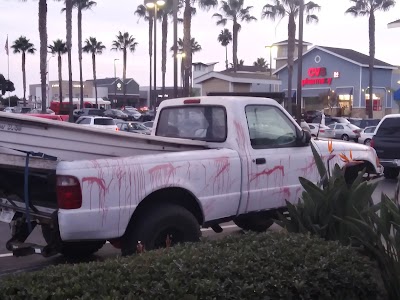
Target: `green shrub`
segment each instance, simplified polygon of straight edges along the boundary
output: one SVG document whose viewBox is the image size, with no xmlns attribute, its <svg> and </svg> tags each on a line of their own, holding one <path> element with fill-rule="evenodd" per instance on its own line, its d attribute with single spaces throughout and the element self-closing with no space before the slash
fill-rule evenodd
<svg viewBox="0 0 400 300">
<path fill-rule="evenodd" d="M 370 209 L 367 214 L 362 216 L 361 220 L 358 218 L 346 218 L 344 223 L 354 227 L 354 236 L 365 248 L 367 252 L 373 259 L 377 261 L 383 282 L 388 295 L 390 299 L 396 300 L 400 299 L 400 197 L 400 181 L 398 181 L 394 198 L 390 199 L 387 195 L 382 194 L 381 202 Z"/>
<path fill-rule="evenodd" d="M 320 181 L 316 184 L 302 177 L 299 178 L 300 182 L 304 189 L 302 196 L 297 205 L 293 205 L 287 201 L 288 215 L 279 215 L 279 221 L 276 221 L 279 225 L 285 228 L 290 232 L 307 233 L 315 234 L 324 239 L 329 240 L 336 240 L 345 245 L 349 245 L 351 241 L 351 237 L 353 233 L 352 228 L 339 220 L 348 217 L 359 219 L 373 204 L 372 195 L 378 183 L 371 184 L 362 180 L 366 170 L 361 170 L 361 162 L 352 161 L 352 157 L 348 158 L 343 154 L 339 156 L 348 163 L 341 169 L 336 163 L 331 173 L 329 162 L 335 155 L 331 151 L 331 156 L 328 160 L 326 168 L 320 156 L 311 143 L 311 146 L 320 176 Z M 346 174 L 346 169 L 350 167 L 357 171 L 361 171 L 357 176 L 357 172 L 350 172 Z M 348 174 L 354 176 L 348 179 Z M 353 181 L 350 185 L 348 181 Z"/>
<path fill-rule="evenodd" d="M 50 267 L 38 272 L 12 276 L 0 282 L 0 299 L 160 299 L 252 299 L 378 299 L 379 290 L 374 279 L 375 270 L 367 259 L 348 247 L 341 246 L 336 242 L 327 242 L 309 235 L 281 233 L 265 233 L 259 234 L 249 233 L 242 235 L 236 235 L 213 241 L 181 245 L 168 249 L 153 251 L 131 257 L 113 259 L 101 262 Z"/>
</svg>

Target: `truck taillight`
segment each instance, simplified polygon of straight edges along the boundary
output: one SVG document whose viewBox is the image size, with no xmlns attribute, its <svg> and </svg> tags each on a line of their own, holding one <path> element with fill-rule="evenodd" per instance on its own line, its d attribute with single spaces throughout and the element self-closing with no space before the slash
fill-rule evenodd
<svg viewBox="0 0 400 300">
<path fill-rule="evenodd" d="M 78 179 L 74 177 L 70 176 L 57 176 L 57 185 L 56 189 L 57 191 L 57 195 L 58 207 L 61 209 L 77 209 L 81 207 L 82 203 L 82 196 L 80 184 Z"/>
<path fill-rule="evenodd" d="M 202 101 L 199 99 L 186 99 L 185 101 L 184 99 L 184 104 L 198 104 Z"/>
</svg>

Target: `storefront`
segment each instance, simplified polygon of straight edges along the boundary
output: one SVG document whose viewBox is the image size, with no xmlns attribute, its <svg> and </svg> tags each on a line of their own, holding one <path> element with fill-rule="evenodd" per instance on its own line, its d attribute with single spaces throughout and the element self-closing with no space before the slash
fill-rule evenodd
<svg viewBox="0 0 400 300">
<path fill-rule="evenodd" d="M 369 102 L 369 90 L 368 86 L 369 74 L 368 64 L 369 56 L 349 49 L 336 48 L 319 46 L 314 46 L 303 54 L 303 68 L 301 81 L 302 85 L 302 105 L 303 111 L 324 109 L 326 114 L 359 117 L 366 117 L 366 106 Z M 397 67 L 376 59 L 374 69 L 373 100 L 373 114 L 374 118 L 381 118 L 386 114 L 392 112 L 392 105 L 398 106 L 393 103 L 392 82 L 392 73 Z M 286 64 L 274 72 L 282 82 L 282 91 L 287 93 L 287 83 L 288 77 Z M 295 96 L 297 84 L 297 60 L 295 60 L 293 70 L 292 95 Z"/>
</svg>

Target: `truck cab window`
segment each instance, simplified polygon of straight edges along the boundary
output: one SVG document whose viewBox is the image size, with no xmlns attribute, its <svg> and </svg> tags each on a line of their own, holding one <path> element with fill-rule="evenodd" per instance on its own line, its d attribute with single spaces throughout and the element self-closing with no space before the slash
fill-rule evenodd
<svg viewBox="0 0 400 300">
<path fill-rule="evenodd" d="M 287 147 L 292 147 L 296 145 L 297 133 L 295 125 L 283 114 L 281 110 L 273 106 L 263 105 L 248 105 L 245 110 L 248 126 L 250 136 L 251 144 L 254 149 L 276 148 Z"/>
<path fill-rule="evenodd" d="M 156 132 L 156 135 L 160 136 L 200 140 L 211 142 L 225 142 L 227 133 L 226 118 L 226 113 L 225 108 L 218 106 L 190 106 L 184 106 L 165 108 L 161 111 Z"/>
</svg>

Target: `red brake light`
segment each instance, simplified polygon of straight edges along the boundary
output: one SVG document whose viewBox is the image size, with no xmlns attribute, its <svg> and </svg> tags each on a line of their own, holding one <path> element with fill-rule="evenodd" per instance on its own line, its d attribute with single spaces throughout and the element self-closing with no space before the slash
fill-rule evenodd
<svg viewBox="0 0 400 300">
<path fill-rule="evenodd" d="M 320 129 L 319 132 L 324 133 L 326 131 L 324 129 Z"/>
<path fill-rule="evenodd" d="M 184 99 L 184 104 L 199 104 L 201 102 L 200 99 L 186 99 L 185 101 Z"/>
<path fill-rule="evenodd" d="M 372 138 L 370 142 L 370 147 L 374 148 L 374 139 Z"/>
<path fill-rule="evenodd" d="M 74 177 L 70 176 L 57 176 L 57 187 L 56 185 L 58 207 L 61 209 L 77 209 L 81 207 L 82 203 L 82 196 L 80 184 L 78 179 Z"/>
</svg>

